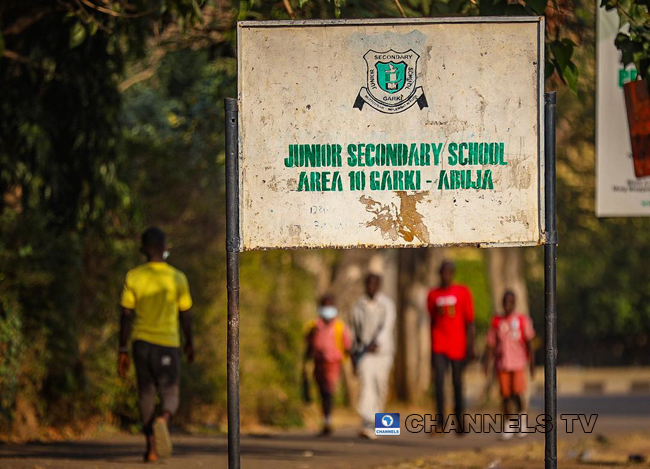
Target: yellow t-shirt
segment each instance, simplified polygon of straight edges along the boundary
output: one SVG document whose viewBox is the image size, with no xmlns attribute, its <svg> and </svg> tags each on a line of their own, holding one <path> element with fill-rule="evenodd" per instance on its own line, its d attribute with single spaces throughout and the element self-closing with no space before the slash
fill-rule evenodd
<svg viewBox="0 0 650 469">
<path fill-rule="evenodd" d="M 127 274 L 121 300 L 121 306 L 135 310 L 135 317 L 132 336 L 134 340 L 142 340 L 153 344 L 170 347 L 180 347 L 179 324 L 179 311 L 185 311 L 191 309 L 192 303 L 187 278 L 182 272 L 164 262 L 149 262 L 131 270 Z"/>
</svg>

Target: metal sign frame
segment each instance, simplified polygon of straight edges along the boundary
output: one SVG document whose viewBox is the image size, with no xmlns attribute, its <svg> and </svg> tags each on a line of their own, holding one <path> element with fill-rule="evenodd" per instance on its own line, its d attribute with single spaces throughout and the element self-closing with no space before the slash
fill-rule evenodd
<svg viewBox="0 0 650 469">
<path fill-rule="evenodd" d="M 540 227 L 542 231 L 544 248 L 545 324 L 544 409 L 552 424 L 552 429 L 545 434 L 545 468 L 553 469 L 557 468 L 557 385 L 556 381 L 557 345 L 557 305 L 556 282 L 557 246 L 558 240 L 556 224 L 556 92 L 544 94 L 544 100 L 539 105 L 540 146 L 539 151 L 540 183 Z M 239 167 L 240 155 L 238 99 L 225 98 L 226 171 L 226 247 L 228 310 L 227 327 L 228 462 L 228 469 L 240 469 L 241 463 L 239 400 L 239 331 L 240 321 L 239 292 L 239 254 L 241 250 L 240 227 L 240 196 Z M 504 17 L 500 18 L 457 18 L 381 20 L 284 21 L 239 23 L 238 28 L 250 24 L 267 27 L 287 25 L 297 26 L 318 24 L 334 26 L 368 24 L 418 24 L 435 22 L 464 23 L 487 22 L 524 22 L 532 19 L 524 17 Z M 543 72 L 539 78 L 543 89 Z"/>
</svg>

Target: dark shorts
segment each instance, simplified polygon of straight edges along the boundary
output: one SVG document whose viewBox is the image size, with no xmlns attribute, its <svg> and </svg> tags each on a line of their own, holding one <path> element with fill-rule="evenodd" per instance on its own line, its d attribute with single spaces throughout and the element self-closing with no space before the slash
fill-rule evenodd
<svg viewBox="0 0 650 469">
<path fill-rule="evenodd" d="M 166 386 L 178 384 L 180 376 L 180 350 L 176 347 L 167 347 L 149 343 L 141 340 L 133 341 L 133 357 L 139 386 L 148 386 L 153 384 L 158 388 Z"/>
<path fill-rule="evenodd" d="M 167 347 L 149 343 L 138 339 L 132 346 L 133 357 L 137 378 L 142 422 L 146 432 L 150 427 L 154 416 L 157 394 L 161 397 L 163 410 L 173 415 L 177 411 L 179 403 L 180 361 L 180 350 L 176 347 Z"/>
</svg>

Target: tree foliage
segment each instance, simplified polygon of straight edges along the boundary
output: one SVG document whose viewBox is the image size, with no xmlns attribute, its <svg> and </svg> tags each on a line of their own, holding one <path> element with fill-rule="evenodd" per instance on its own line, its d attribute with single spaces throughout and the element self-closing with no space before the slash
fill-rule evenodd
<svg viewBox="0 0 650 469">
<path fill-rule="evenodd" d="M 3 91 L 0 96 L 0 311 L 4 331 L 12 329 L 17 345 L 9 341 L 0 368 L 15 370 L 22 397 L 35 404 L 32 411 L 55 418 L 73 419 L 96 411 L 111 400 L 98 400 L 89 406 L 84 398 L 94 385 L 85 362 L 88 343 L 106 345 L 108 337 L 97 337 L 96 325 L 114 320 L 115 298 L 119 291 L 119 272 L 131 258 L 132 241 L 126 241 L 137 227 L 137 219 L 125 177 L 125 156 L 122 150 L 121 96 L 118 87 L 128 61 L 143 56 L 149 39 L 167 28 L 199 17 L 194 3 L 188 0 L 117 2 L 10 0 L 0 4 L 0 77 Z M 11 409 L 17 386 L 3 386 L 3 408 Z"/>
<path fill-rule="evenodd" d="M 505 0 L 383 0 L 379 1 L 361 0 L 330 0 L 326 3 L 307 0 L 286 0 L 277 3 L 250 0 L 240 2 L 239 19 L 302 19 L 335 17 L 340 18 L 411 17 L 468 16 L 546 16 L 547 26 L 545 33 L 546 41 L 546 54 L 545 75 L 547 79 L 554 79 L 568 86 L 572 91 L 576 92 L 580 72 L 573 60 L 574 51 L 588 25 L 575 15 L 573 2 L 569 0 L 523 0 L 516 2 Z"/>
</svg>

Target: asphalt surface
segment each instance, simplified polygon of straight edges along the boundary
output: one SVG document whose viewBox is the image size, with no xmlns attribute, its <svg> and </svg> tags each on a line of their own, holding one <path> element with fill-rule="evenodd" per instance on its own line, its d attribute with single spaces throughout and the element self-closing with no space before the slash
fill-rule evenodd
<svg viewBox="0 0 650 469">
<path fill-rule="evenodd" d="M 498 444 L 517 444 L 523 441 L 543 441 L 543 434 L 534 434 L 524 440 L 517 439 L 506 443 L 498 441 L 496 434 L 471 434 L 462 438 L 451 435 L 438 439 L 431 439 L 425 434 L 409 434 L 402 425 L 402 435 L 393 437 L 383 437 L 376 441 L 360 440 L 352 428 L 339 430 L 333 437 L 323 438 L 304 432 L 292 432 L 269 436 L 243 436 L 242 441 L 242 467 L 272 469 L 339 469 L 348 468 L 361 469 L 463 449 L 478 449 Z M 77 468 L 98 469 L 147 467 L 141 461 L 143 442 L 140 436 L 118 435 L 95 440 L 17 445 L 0 445 L 0 468 L 15 469 Z M 593 434 L 611 435 L 629 432 L 650 431 L 650 396 L 585 396 L 559 399 L 559 413 L 599 414 Z M 181 435 L 174 435 L 174 457 L 159 465 L 173 469 L 207 468 L 225 468 L 227 464 L 227 441 L 224 436 L 204 437 Z M 585 436 L 581 429 L 570 435 L 560 426 L 560 438 L 580 438 Z M 541 400 L 536 398 L 531 401 L 532 414 L 541 409 Z"/>
</svg>

